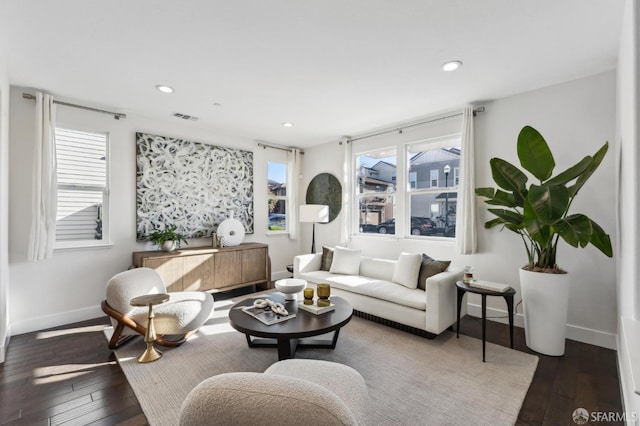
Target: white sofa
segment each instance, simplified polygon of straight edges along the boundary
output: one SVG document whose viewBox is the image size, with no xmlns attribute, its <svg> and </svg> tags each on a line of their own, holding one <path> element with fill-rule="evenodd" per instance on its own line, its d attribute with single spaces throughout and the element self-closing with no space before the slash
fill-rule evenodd
<svg viewBox="0 0 640 426">
<path fill-rule="evenodd" d="M 434 337 L 456 323 L 456 280 L 462 280 L 463 269 L 450 267 L 444 271 L 426 279 L 425 290 L 418 288 L 410 288 L 392 281 L 398 261 L 360 256 L 359 274 L 355 275 L 336 274 L 321 269 L 322 253 L 295 256 L 294 261 L 294 277 L 306 280 L 309 286 L 314 288 L 319 283 L 329 283 L 331 287 L 331 294 L 345 299 L 359 312 L 425 331 L 428 337 Z M 464 304 L 462 315 L 466 315 L 466 304 Z"/>
</svg>

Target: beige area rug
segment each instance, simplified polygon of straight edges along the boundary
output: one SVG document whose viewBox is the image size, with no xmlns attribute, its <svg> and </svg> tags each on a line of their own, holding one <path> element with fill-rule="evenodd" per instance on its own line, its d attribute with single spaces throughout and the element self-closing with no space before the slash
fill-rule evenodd
<svg viewBox="0 0 640 426">
<path fill-rule="evenodd" d="M 367 383 L 372 403 L 370 425 L 507 425 L 515 423 L 538 362 L 538 357 L 487 342 L 487 362 L 483 363 L 481 341 L 467 336 L 455 337 L 455 333 L 448 331 L 431 340 L 363 319 L 355 317 L 341 330 L 336 349 L 300 349 L 296 354 L 296 358 L 312 358 L 337 362 L 351 366 L 361 373 Z M 248 348 L 244 335 L 230 327 L 227 317 L 230 306 L 240 299 L 218 302 L 210 320 L 195 336 L 178 348 L 166 349 L 161 360 L 147 364 L 138 364 L 136 358 L 145 350 L 142 338 L 137 338 L 116 351 L 117 358 L 150 424 L 154 426 L 178 424 L 180 406 L 191 389 L 208 377 L 226 372 L 243 371 L 262 372 L 277 360 L 277 350 L 273 348 Z"/>
</svg>

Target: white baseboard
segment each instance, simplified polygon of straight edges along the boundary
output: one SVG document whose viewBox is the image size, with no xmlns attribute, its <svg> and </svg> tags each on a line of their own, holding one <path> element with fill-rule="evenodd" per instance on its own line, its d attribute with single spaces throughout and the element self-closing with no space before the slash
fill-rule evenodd
<svg viewBox="0 0 640 426">
<path fill-rule="evenodd" d="M 606 348 L 616 350 L 617 346 L 617 338 L 615 334 L 598 330 L 590 329 L 570 324 L 567 324 L 566 335 L 568 339 L 573 340 Z M 487 307 L 487 319 L 501 323 L 508 324 L 507 312 L 503 310 Z M 481 318 L 481 305 L 473 304 L 467 304 L 468 314 L 475 317 Z M 514 326 L 524 328 L 524 319 L 522 313 L 516 313 L 514 317 Z M 498 318 L 490 318 L 492 317 L 500 317 Z"/>
<path fill-rule="evenodd" d="M 90 307 L 48 315 L 11 323 L 11 328 L 13 335 L 22 334 L 45 329 L 58 326 L 105 316 L 105 314 L 98 305 L 94 307 Z"/>
</svg>

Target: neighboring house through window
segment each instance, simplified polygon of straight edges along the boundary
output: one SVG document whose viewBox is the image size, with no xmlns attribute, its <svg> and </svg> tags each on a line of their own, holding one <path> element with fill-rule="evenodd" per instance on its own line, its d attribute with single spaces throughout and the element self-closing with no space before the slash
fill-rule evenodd
<svg viewBox="0 0 640 426">
<path fill-rule="evenodd" d="M 394 234 L 396 238 L 410 238 L 427 239 L 432 238 L 451 239 L 456 237 L 456 216 L 458 204 L 458 190 L 464 190 L 464 179 L 462 143 L 463 114 L 447 112 L 383 130 L 356 136 L 350 141 L 352 155 L 349 164 L 344 165 L 351 172 L 354 180 L 351 205 L 350 232 L 354 235 Z"/>
<path fill-rule="evenodd" d="M 108 244 L 108 231 L 109 227 L 108 216 L 109 185 L 108 166 L 108 133 L 82 131 L 62 128 L 56 128 L 55 133 L 58 191 L 57 195 L 56 248 L 77 247 Z"/>
<path fill-rule="evenodd" d="M 422 228 L 420 233 L 413 233 L 413 235 L 424 235 L 448 237 L 455 237 L 455 230 L 461 144 L 460 135 L 451 135 L 446 137 L 436 138 L 406 145 L 409 170 L 408 171 L 409 181 L 414 173 L 418 176 L 417 186 L 410 186 L 407 206 L 413 221 L 417 222 L 416 218 L 429 219 L 429 225 Z M 429 182 L 419 178 L 429 173 Z"/>
<path fill-rule="evenodd" d="M 455 229 L 460 166 L 461 144 L 460 133 L 441 137 L 435 137 L 409 143 L 398 143 L 394 149 L 387 148 L 361 153 L 354 153 L 355 169 L 357 173 L 357 180 L 354 209 L 358 212 L 358 233 L 392 234 L 396 235 L 400 232 L 407 236 L 428 237 L 455 237 Z M 406 152 L 406 160 L 399 171 L 396 153 L 402 150 Z M 395 176 L 403 176 L 402 182 Z M 397 211 L 402 212 L 398 217 Z"/>
<path fill-rule="evenodd" d="M 394 221 L 397 165 L 395 150 L 386 149 L 361 154 L 355 156 L 357 174 L 356 197 L 356 203 L 359 220 L 359 232 L 371 232 L 395 234 L 395 228 Z"/>
<path fill-rule="evenodd" d="M 287 194 L 287 187 L 286 183 L 287 175 L 287 167 L 286 163 L 276 162 L 269 161 L 267 169 L 268 193 L 268 231 L 277 232 L 285 232 L 288 230 L 287 225 L 287 213 L 289 202 Z"/>
</svg>

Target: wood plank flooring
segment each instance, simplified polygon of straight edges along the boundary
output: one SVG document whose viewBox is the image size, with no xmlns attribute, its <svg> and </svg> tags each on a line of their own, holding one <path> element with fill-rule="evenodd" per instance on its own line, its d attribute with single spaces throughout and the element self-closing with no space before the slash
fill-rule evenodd
<svg viewBox="0 0 640 426">
<path fill-rule="evenodd" d="M 101 330 L 109 322 L 106 317 L 11 337 L 5 363 L 0 366 L 0 425 L 147 425 L 147 421 L 124 375 L 120 370 Z M 519 416 L 517 425 L 574 425 L 571 415 L 576 408 L 582 407 L 590 411 L 623 413 L 615 351 L 573 341 L 567 341 L 565 357 L 541 356 L 537 369 Z M 509 346 L 508 325 L 487 321 L 487 341 Z M 468 316 L 462 319 L 461 334 L 481 338 L 481 323 L 479 319 Z M 516 328 L 514 337 L 515 349 L 530 352 L 525 346 L 523 329 Z M 624 424 L 601 422 L 597 424 Z"/>
</svg>

